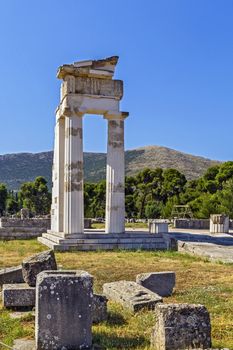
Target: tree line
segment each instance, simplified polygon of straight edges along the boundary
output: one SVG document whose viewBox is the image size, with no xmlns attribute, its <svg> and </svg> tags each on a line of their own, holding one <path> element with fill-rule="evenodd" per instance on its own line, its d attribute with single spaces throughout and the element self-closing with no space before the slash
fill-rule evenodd
<svg viewBox="0 0 233 350">
<path fill-rule="evenodd" d="M 210 214 L 216 213 L 225 213 L 233 219 L 233 161 L 229 161 L 209 168 L 201 178 L 187 181 L 185 175 L 175 169 L 145 169 L 134 176 L 126 176 L 125 183 L 125 206 L 127 218 L 170 218 L 173 205 L 189 205 L 193 213 L 195 218 L 209 218 Z M 47 182 L 42 176 L 36 178 L 34 182 L 28 182 L 23 184 L 18 192 L 8 191 L 4 184 L 0 184 L 0 216 L 4 213 L 13 214 L 17 213 L 23 207 L 28 208 L 33 215 L 44 215 L 49 213 L 51 202 L 51 194 L 48 189 Z M 85 183 L 84 188 L 84 203 L 85 217 L 94 218 L 99 217 L 103 218 L 105 214 L 106 182 L 103 180 L 97 183 Z"/>
</svg>

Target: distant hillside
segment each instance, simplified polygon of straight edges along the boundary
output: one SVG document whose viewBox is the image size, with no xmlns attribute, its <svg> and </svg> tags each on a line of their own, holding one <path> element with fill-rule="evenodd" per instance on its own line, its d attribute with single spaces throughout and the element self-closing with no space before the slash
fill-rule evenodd
<svg viewBox="0 0 233 350">
<path fill-rule="evenodd" d="M 149 146 L 127 151 L 126 152 L 126 175 L 133 175 L 145 168 L 154 168 L 158 167 L 165 168 L 175 168 L 177 169 L 186 175 L 187 179 L 193 179 L 202 175 L 208 167 L 221 163 L 201 157 L 191 155 L 164 147 L 156 146 Z M 48 181 L 50 188 L 51 186 L 51 175 L 53 152 L 34 153 L 24 153 L 0 155 L 0 183 L 5 183 L 9 189 L 17 190 L 22 183 L 34 180 L 36 176 L 44 176 Z M 106 154 L 102 153 L 85 153 L 84 156 L 85 180 L 87 181 L 96 182 L 105 178 L 106 164 Z"/>
</svg>

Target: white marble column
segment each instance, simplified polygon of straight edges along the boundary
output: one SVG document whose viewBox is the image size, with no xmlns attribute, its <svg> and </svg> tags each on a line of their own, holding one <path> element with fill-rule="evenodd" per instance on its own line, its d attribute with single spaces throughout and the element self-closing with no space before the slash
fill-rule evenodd
<svg viewBox="0 0 233 350">
<path fill-rule="evenodd" d="M 124 122 L 123 118 L 115 117 L 111 115 L 112 116 L 108 118 L 106 115 L 105 117 L 108 121 L 108 137 L 107 156 L 106 179 L 106 233 L 125 233 L 125 170 L 124 147 Z"/>
<path fill-rule="evenodd" d="M 65 119 L 60 117 L 56 122 L 55 131 L 54 153 L 53 162 L 53 173 L 52 180 L 53 184 L 52 191 L 52 196 L 51 217 L 51 231 L 56 232 L 63 232 L 63 214 L 64 192 L 64 150 L 65 128 Z"/>
<path fill-rule="evenodd" d="M 63 228 L 64 234 L 84 234 L 84 209 L 83 186 L 83 139 L 82 116 L 74 114 L 65 117 L 65 171 L 64 194 L 64 226 Z"/>
</svg>

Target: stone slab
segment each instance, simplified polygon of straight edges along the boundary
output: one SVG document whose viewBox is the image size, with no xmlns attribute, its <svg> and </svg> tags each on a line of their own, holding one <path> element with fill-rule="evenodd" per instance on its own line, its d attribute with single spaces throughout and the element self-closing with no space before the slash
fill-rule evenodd
<svg viewBox="0 0 233 350">
<path fill-rule="evenodd" d="M 16 312 L 12 312 L 9 314 L 10 318 L 15 319 L 23 319 L 29 317 L 30 317 L 34 318 L 35 316 L 35 312 L 33 311 L 34 312 L 30 311 L 14 311 Z"/>
<path fill-rule="evenodd" d="M 35 305 L 35 288 L 29 286 L 25 283 L 21 283 L 17 284 L 4 284 L 3 287 L 2 294 L 3 306 L 7 308 L 14 308 L 18 309 L 25 308 L 33 308 Z"/>
<path fill-rule="evenodd" d="M 0 270 L 0 286 L 4 285 L 2 284 L 22 283 L 24 282 L 24 281 L 22 273 L 22 266 L 20 265 L 18 266 L 6 268 Z"/>
<path fill-rule="evenodd" d="M 144 308 L 153 310 L 158 302 L 162 302 L 162 297 L 154 293 L 142 286 L 141 286 L 135 282 L 131 281 L 126 281 L 122 281 L 107 283 L 103 284 L 103 294 L 107 296 L 111 300 L 121 303 L 125 307 L 130 309 L 131 311 L 136 312 Z"/>
<path fill-rule="evenodd" d="M 156 322 L 151 335 L 151 345 L 154 350 L 174 350 L 197 349 L 206 349 L 211 348 L 211 329 L 209 313 L 203 305 L 185 304 L 157 304 L 155 311 Z"/>
<path fill-rule="evenodd" d="M 34 340 L 24 339 L 17 339 L 14 341 L 13 348 L 15 350 L 36 350 L 35 342 Z"/>
<path fill-rule="evenodd" d="M 141 285 L 155 293 L 163 297 L 167 297 L 171 295 L 175 286 L 175 278 L 176 280 L 175 272 L 165 271 L 163 272 L 157 272 L 143 273 L 136 276 L 136 282 Z"/>
<path fill-rule="evenodd" d="M 163 237 L 167 236 L 167 246 L 171 248 L 171 243 L 174 242 L 174 247 L 176 244 L 176 250 L 189 253 L 195 255 L 205 257 L 211 260 L 216 261 L 220 261 L 226 263 L 233 263 L 233 238 L 232 234 L 219 234 L 211 235 L 208 231 L 204 231 L 179 229 L 170 229 L 170 233 Z"/>
<path fill-rule="evenodd" d="M 18 339 L 14 341 L 13 348 L 15 350 L 36 350 L 35 340 L 23 339 Z M 91 350 L 103 350 L 103 348 L 99 346 L 94 344 L 88 349 Z M 225 350 L 230 350 L 228 349 L 222 349 Z M 51 350 L 53 350 L 52 347 Z"/>
<path fill-rule="evenodd" d="M 48 349 L 64 349 L 68 350 L 79 349 L 86 349 L 92 346 L 92 303 L 93 295 L 92 291 L 93 277 L 86 272 L 80 271 L 46 271 L 42 272 L 37 276 L 36 299 L 35 337 L 37 350 Z"/>
<path fill-rule="evenodd" d="M 46 270 L 57 270 L 57 266 L 54 253 L 52 250 L 48 250 L 38 254 L 36 254 L 28 258 L 23 260 L 22 265 L 22 270 L 24 281 L 33 287 L 36 285 L 36 278 L 39 273 Z"/>
<path fill-rule="evenodd" d="M 94 294 L 93 296 L 92 315 L 92 322 L 95 323 L 99 323 L 104 321 L 107 320 L 107 302 L 108 300 L 106 296 L 98 294 Z"/>
</svg>

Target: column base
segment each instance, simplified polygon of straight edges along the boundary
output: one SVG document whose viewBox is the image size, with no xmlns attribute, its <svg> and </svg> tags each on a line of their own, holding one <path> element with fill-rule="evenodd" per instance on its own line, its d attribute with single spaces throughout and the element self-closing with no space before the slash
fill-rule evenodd
<svg viewBox="0 0 233 350">
<path fill-rule="evenodd" d="M 122 249 L 125 250 L 136 250 L 140 249 L 145 250 L 163 250 L 167 249 L 166 243 L 162 235 L 159 234 L 153 235 L 151 233 L 143 231 L 128 231 L 123 234 L 115 233 L 107 234 L 103 231 L 97 230 L 86 230 L 84 234 L 80 235 L 69 235 L 64 238 L 64 233 L 45 233 L 41 235 L 43 236 L 38 238 L 38 241 L 52 249 L 56 251 L 85 251 L 108 250 Z"/>
</svg>

